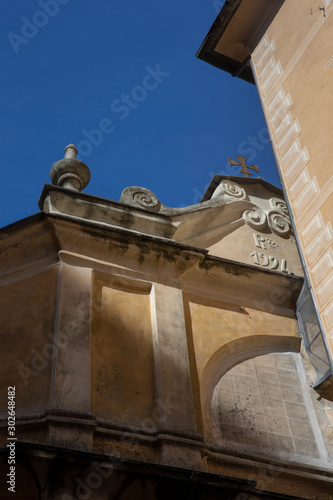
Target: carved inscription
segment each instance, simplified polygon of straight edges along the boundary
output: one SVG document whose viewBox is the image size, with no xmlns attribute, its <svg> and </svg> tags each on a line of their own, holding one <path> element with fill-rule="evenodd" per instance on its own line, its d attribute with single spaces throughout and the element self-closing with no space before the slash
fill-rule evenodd
<svg viewBox="0 0 333 500">
<path fill-rule="evenodd" d="M 261 248 L 265 250 L 267 250 L 267 248 L 274 250 L 278 247 L 278 244 L 273 240 L 269 238 L 266 238 L 262 236 L 259 234 L 253 233 L 254 238 L 256 247 Z"/>
<path fill-rule="evenodd" d="M 282 273 L 292 274 L 287 267 L 287 262 L 285 258 L 282 257 L 281 264 L 276 256 L 272 255 L 268 255 L 263 252 L 254 251 L 250 254 L 252 255 L 254 264 L 265 267 L 267 267 L 270 269 L 277 270 L 279 269 Z M 278 244 L 273 240 L 256 233 L 253 233 L 255 244 L 256 247 L 262 250 L 276 250 Z"/>
</svg>

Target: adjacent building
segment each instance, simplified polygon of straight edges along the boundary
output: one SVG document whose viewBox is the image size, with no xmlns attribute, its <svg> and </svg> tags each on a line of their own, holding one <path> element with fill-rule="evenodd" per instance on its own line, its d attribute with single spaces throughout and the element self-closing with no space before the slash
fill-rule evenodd
<svg viewBox="0 0 333 500">
<path fill-rule="evenodd" d="M 316 388 L 326 397 L 333 397 L 332 369 L 333 349 L 333 233 L 332 228 L 333 206 L 333 168 L 331 159 L 333 66 L 333 44 L 332 40 L 333 24 L 333 2 L 329 0 L 227 0 L 223 6 L 220 13 L 197 54 L 202 59 L 224 70 L 257 86 L 286 200 L 291 216 L 306 278 L 306 284 L 299 302 L 298 314 L 306 347 L 312 363 L 317 371 Z"/>
</svg>

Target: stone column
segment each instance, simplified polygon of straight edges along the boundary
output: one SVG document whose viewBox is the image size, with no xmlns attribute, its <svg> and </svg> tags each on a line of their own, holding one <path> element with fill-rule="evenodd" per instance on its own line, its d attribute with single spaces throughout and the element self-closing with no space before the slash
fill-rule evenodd
<svg viewBox="0 0 333 500">
<path fill-rule="evenodd" d="M 152 321 L 155 355 L 155 360 L 157 395 L 158 418 L 162 443 L 162 461 L 173 465 L 177 463 L 200 468 L 201 458 L 195 448 L 200 438 L 196 433 L 194 410 L 187 343 L 182 292 L 181 288 L 176 288 L 154 283 L 151 294 L 151 301 Z M 177 440 L 170 438 L 172 434 L 177 434 Z"/>
<path fill-rule="evenodd" d="M 93 423 L 91 419 L 90 408 L 90 327 L 91 279 L 92 269 L 70 265 L 62 261 L 59 277 L 57 300 L 57 313 L 55 327 L 55 339 L 56 353 L 54 359 L 50 404 L 48 419 L 50 431 L 49 441 L 54 444 L 64 444 L 86 449 L 90 449 Z"/>
</svg>

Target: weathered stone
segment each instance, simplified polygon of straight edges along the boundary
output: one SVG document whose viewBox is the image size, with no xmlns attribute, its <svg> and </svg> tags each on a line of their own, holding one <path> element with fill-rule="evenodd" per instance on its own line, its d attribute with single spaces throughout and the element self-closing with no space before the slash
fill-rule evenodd
<svg viewBox="0 0 333 500">
<path fill-rule="evenodd" d="M 136 195 L 134 205 L 97 198 L 65 187 L 45 185 L 40 202 L 42 214 L 6 228 L 0 241 L 4 270 L 0 276 L 1 302 L 6 313 L 1 320 L 2 341 L 7 355 L 0 369 L 1 379 L 17 388 L 17 433 L 23 443 L 22 457 L 29 462 L 45 498 L 110 498 L 111 493 L 122 490 L 122 500 L 137 498 L 138 492 L 148 499 L 164 499 L 161 488 L 176 498 L 216 498 L 277 498 L 276 494 L 300 496 L 319 492 L 323 500 L 330 498 L 325 491 L 333 483 L 329 470 L 331 446 L 322 455 L 322 429 L 332 434 L 323 408 L 313 403 L 302 378 L 306 377 L 299 351 L 301 342 L 294 308 L 304 280 L 280 192 L 265 182 L 248 179 L 232 180 L 219 177 L 213 196 L 199 204 L 181 209 L 170 209 L 157 202 L 158 212 L 141 206 Z M 8 443 L 5 425 L 0 434 L 3 444 Z M 189 477 L 196 486 L 188 491 Z M 65 461 L 68 470 L 64 474 L 61 461 Z M 40 467 L 39 452 L 45 461 Z M 106 461 L 106 469 L 97 465 Z"/>
</svg>

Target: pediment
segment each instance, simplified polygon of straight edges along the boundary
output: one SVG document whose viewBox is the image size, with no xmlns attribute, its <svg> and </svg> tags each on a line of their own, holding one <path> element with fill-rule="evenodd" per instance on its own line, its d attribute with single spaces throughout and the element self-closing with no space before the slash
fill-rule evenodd
<svg viewBox="0 0 333 500">
<path fill-rule="evenodd" d="M 174 238 L 184 243 L 208 249 L 211 255 L 236 261 L 288 274 L 303 275 L 302 268 L 287 207 L 280 190 L 265 182 L 257 182 L 253 179 L 241 179 L 239 183 L 234 180 L 217 175 L 213 187 L 204 198 L 203 205 L 220 200 L 220 205 L 192 215 L 191 224 L 185 219 L 176 231 Z"/>
</svg>

